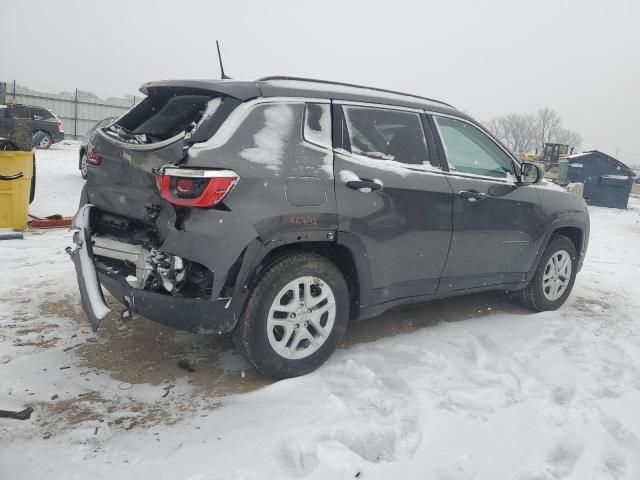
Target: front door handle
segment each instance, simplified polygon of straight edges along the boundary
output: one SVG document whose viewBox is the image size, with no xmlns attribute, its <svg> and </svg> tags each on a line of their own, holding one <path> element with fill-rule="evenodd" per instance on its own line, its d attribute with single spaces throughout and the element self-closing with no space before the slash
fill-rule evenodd
<svg viewBox="0 0 640 480">
<path fill-rule="evenodd" d="M 471 202 L 478 201 L 482 200 L 486 198 L 486 194 L 472 190 L 468 190 L 470 191 L 459 191 L 458 196 Z"/>
<path fill-rule="evenodd" d="M 365 193 L 372 191 L 379 190 L 382 188 L 382 184 L 373 180 L 366 179 L 360 178 L 362 179 L 348 181 L 345 183 L 347 187 L 352 189 L 361 191 Z"/>
</svg>

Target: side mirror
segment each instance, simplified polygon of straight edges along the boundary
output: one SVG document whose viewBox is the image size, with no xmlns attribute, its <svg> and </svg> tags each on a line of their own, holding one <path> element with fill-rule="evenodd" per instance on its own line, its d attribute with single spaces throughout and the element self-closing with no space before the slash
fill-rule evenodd
<svg viewBox="0 0 640 480">
<path fill-rule="evenodd" d="M 520 179 L 520 183 L 524 185 L 531 184 L 536 184 L 541 182 L 543 178 L 545 173 L 543 168 L 537 164 L 530 162 L 521 162 Z"/>
</svg>

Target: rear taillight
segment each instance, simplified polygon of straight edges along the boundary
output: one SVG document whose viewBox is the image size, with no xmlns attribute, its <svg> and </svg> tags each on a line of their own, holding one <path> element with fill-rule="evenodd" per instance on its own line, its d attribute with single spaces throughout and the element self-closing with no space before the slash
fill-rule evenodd
<svg viewBox="0 0 640 480">
<path fill-rule="evenodd" d="M 165 168 L 156 174 L 156 182 L 163 198 L 176 205 L 194 207 L 210 207 L 221 201 L 233 188 L 237 184 L 239 177 L 235 172 L 228 170 L 210 170 L 175 168 Z"/>
<path fill-rule="evenodd" d="M 57 124 L 58 132 L 60 133 L 64 133 L 64 130 L 63 125 L 61 121 L 58 121 Z"/>
<path fill-rule="evenodd" d="M 87 161 L 89 164 L 96 165 L 100 165 L 102 158 L 102 157 L 98 155 L 95 149 L 96 148 L 91 148 L 87 157 Z"/>
</svg>

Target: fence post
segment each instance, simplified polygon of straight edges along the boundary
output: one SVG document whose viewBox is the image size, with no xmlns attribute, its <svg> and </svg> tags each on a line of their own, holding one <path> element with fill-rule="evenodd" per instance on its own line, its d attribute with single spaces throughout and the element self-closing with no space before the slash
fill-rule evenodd
<svg viewBox="0 0 640 480">
<path fill-rule="evenodd" d="M 15 102 L 16 98 L 16 82 L 14 79 L 13 84 L 13 99 Z"/>
<path fill-rule="evenodd" d="M 78 139 L 77 138 L 77 131 L 78 111 L 78 90 L 76 86 L 75 91 L 74 112 L 74 140 Z"/>
</svg>

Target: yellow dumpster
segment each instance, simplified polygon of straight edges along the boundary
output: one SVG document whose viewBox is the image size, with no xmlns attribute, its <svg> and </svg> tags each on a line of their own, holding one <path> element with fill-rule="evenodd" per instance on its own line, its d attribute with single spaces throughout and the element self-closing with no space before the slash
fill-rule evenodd
<svg viewBox="0 0 640 480">
<path fill-rule="evenodd" d="M 25 229 L 27 225 L 31 183 L 33 172 L 33 162 L 34 154 L 30 151 L 0 151 L 0 228 L 10 228 L 21 231 Z"/>
</svg>

